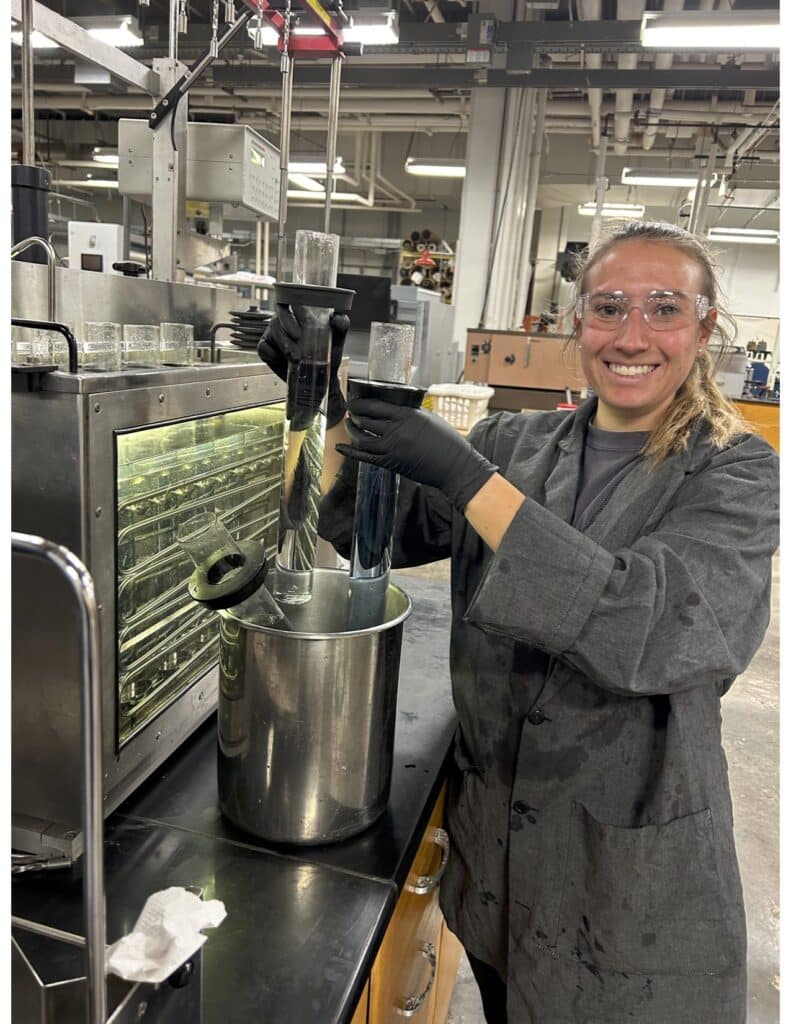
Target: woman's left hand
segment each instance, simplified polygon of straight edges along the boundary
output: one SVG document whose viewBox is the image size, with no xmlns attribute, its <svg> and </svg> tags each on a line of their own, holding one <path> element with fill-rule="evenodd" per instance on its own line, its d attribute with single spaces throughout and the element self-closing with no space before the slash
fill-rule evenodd
<svg viewBox="0 0 791 1024">
<path fill-rule="evenodd" d="M 339 444 L 335 448 L 344 455 L 398 473 L 419 483 L 441 489 L 462 513 L 470 500 L 498 469 L 469 444 L 461 434 L 445 420 L 424 410 L 397 406 L 380 400 L 359 398 L 349 403 L 346 429 L 352 441 L 351 445 Z"/>
</svg>

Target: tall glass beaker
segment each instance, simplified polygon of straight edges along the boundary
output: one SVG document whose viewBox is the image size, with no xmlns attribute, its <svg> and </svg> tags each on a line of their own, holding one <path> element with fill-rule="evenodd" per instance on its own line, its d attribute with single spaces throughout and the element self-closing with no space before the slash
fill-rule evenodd
<svg viewBox="0 0 791 1024">
<path fill-rule="evenodd" d="M 310 600 L 317 539 L 318 511 L 323 460 L 331 341 L 330 318 L 333 310 L 326 307 L 302 306 L 293 311 L 301 326 L 301 360 L 288 369 L 284 468 L 281 515 L 281 537 L 276 563 L 277 570 L 272 592 L 280 601 L 295 604 Z M 313 231 L 296 231 L 293 283 L 332 288 L 336 284 L 340 237 Z"/>
</svg>

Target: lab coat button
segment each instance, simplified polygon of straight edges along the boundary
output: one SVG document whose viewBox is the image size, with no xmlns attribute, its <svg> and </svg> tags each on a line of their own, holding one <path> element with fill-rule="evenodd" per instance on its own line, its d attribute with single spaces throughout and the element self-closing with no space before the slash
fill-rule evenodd
<svg viewBox="0 0 791 1024">
<path fill-rule="evenodd" d="M 518 814 L 522 814 L 527 813 L 528 807 L 523 801 L 517 800 L 513 805 L 513 811 Z"/>
<path fill-rule="evenodd" d="M 541 709 L 534 709 L 526 716 L 529 723 L 536 726 L 542 724 L 545 720 L 545 715 Z"/>
</svg>

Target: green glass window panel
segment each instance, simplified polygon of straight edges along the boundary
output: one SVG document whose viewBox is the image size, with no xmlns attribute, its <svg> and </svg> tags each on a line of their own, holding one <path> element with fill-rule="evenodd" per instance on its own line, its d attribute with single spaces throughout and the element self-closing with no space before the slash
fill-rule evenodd
<svg viewBox="0 0 791 1024">
<path fill-rule="evenodd" d="M 283 452 L 284 404 L 277 403 L 116 435 L 117 498 L 116 602 L 117 616 L 118 732 L 121 744 L 207 671 L 219 656 L 216 614 L 193 602 L 185 586 L 193 566 L 174 540 L 181 523 L 199 512 L 215 509 L 235 539 L 264 538 L 269 558 L 276 555 Z"/>
</svg>

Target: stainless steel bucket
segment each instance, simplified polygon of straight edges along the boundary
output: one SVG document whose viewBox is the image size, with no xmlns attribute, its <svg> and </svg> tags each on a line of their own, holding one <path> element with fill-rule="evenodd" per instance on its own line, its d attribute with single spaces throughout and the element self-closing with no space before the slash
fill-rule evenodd
<svg viewBox="0 0 791 1024">
<path fill-rule="evenodd" d="M 336 842 L 366 829 L 386 808 L 390 789 L 397 691 L 403 624 L 411 611 L 410 598 L 394 584 L 389 584 L 383 622 L 372 628 L 347 631 L 349 576 L 343 571 L 315 569 L 311 601 L 287 609 L 293 632 L 242 621 L 229 611 L 220 612 L 220 687 L 218 711 L 218 776 L 220 807 L 230 820 L 252 834 L 276 842 L 314 844 Z"/>
</svg>

